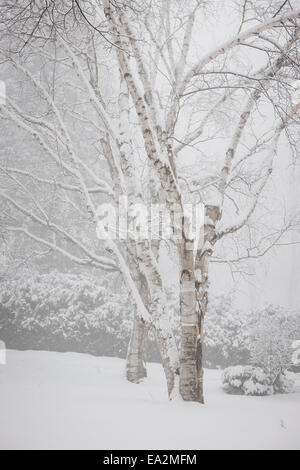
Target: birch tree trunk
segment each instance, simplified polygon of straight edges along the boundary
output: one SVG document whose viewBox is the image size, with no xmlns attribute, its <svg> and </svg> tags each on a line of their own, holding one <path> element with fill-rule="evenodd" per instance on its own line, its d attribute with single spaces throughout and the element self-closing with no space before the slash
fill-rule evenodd
<svg viewBox="0 0 300 470">
<path fill-rule="evenodd" d="M 185 401 L 199 401 L 197 379 L 197 366 L 196 362 L 197 358 L 197 322 L 195 288 L 194 265 L 194 258 L 193 243 L 184 238 L 181 248 L 181 264 L 180 295 L 181 332 L 180 370 L 180 394 Z"/>
<path fill-rule="evenodd" d="M 147 336 L 149 327 L 139 314 L 135 305 L 134 317 L 130 341 L 128 347 L 126 362 L 126 376 L 128 380 L 133 383 L 139 383 L 143 378 L 147 377 L 147 372 L 145 362 L 145 352 Z M 139 273 L 129 255 L 128 262 L 131 266 L 135 282 L 139 290 L 142 299 L 146 307 L 149 305 L 149 291 L 147 287 L 147 282 L 144 276 Z M 130 244 L 132 252 L 136 254 L 136 246 L 131 242 Z"/>
<path fill-rule="evenodd" d="M 147 373 L 144 360 L 145 356 L 146 336 L 146 326 L 144 321 L 135 313 L 131 337 L 128 349 L 126 364 L 126 374 L 127 380 L 133 383 L 138 383 L 147 376 Z"/>
<path fill-rule="evenodd" d="M 209 261 L 212 254 L 213 242 L 215 235 L 215 227 L 220 215 L 219 207 L 215 206 L 206 206 L 206 213 L 203 240 L 200 240 L 196 256 L 194 256 L 194 242 L 185 238 L 181 248 L 181 263 L 182 269 L 181 273 L 180 300 L 181 322 L 181 342 L 180 365 L 180 391 L 182 398 L 186 401 L 195 401 L 204 404 L 203 379 L 203 334 L 204 318 L 207 310 L 208 300 L 209 277 L 208 273 Z"/>
<path fill-rule="evenodd" d="M 208 304 L 209 276 L 209 264 L 213 251 L 213 245 L 215 237 L 215 232 L 216 224 L 220 217 L 220 211 L 219 206 L 207 205 L 205 211 L 204 237 L 198 248 L 195 263 L 195 280 L 196 302 L 196 309 L 198 325 L 197 334 L 197 345 L 196 358 L 198 396 L 201 403 L 204 403 L 203 378 L 203 336 L 204 322 Z"/>
</svg>

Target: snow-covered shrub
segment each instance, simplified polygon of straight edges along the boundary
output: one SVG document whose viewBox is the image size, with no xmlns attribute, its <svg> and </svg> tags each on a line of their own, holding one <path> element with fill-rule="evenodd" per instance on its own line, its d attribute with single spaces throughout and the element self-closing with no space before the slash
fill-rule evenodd
<svg viewBox="0 0 300 470">
<path fill-rule="evenodd" d="M 237 394 L 253 396 L 263 396 L 272 395 L 278 393 L 282 394 L 285 393 L 292 393 L 294 386 L 294 382 L 292 378 L 288 376 L 288 373 L 280 373 L 273 382 L 262 368 L 251 366 L 236 366 L 234 367 L 230 367 L 224 370 L 222 377 L 222 381 L 225 391 L 230 394 Z"/>
<path fill-rule="evenodd" d="M 286 371 L 291 365 L 291 347 L 296 327 L 296 317 L 279 306 L 269 305 L 268 307 L 253 314 L 249 326 L 249 344 L 252 364 L 262 368 L 270 379 L 270 383 L 274 384 L 278 377 Z"/>
<path fill-rule="evenodd" d="M 204 363 L 206 367 L 218 367 L 223 368 L 238 365 L 252 365 L 260 367 L 273 377 L 274 379 L 291 365 L 291 353 L 290 349 L 292 341 L 300 337 L 300 314 L 278 306 L 269 306 L 256 312 L 246 312 L 238 310 L 234 307 L 231 295 L 210 296 L 210 299 L 204 325 Z"/>
<path fill-rule="evenodd" d="M 292 356 L 292 363 L 295 367 L 296 366 L 300 365 L 300 341 L 294 341 L 292 345 L 292 349 L 294 350 Z"/>
<path fill-rule="evenodd" d="M 235 367 L 230 367 L 224 370 L 222 377 L 222 381 L 226 393 L 259 396 L 273 395 L 274 389 L 272 385 L 270 385 L 268 377 L 261 368 L 250 366 L 233 366 Z"/>
<path fill-rule="evenodd" d="M 265 308 L 252 314 L 246 319 L 245 332 L 246 344 L 249 349 L 251 366 L 244 366 L 230 367 L 224 371 L 223 378 L 223 382 L 225 389 L 228 393 L 238 393 L 248 395 L 269 395 L 277 393 L 289 393 L 293 390 L 294 382 L 288 371 L 292 363 L 291 358 L 291 347 L 293 339 L 299 328 L 299 316 L 294 313 L 290 312 L 279 306 L 270 305 Z"/>
<path fill-rule="evenodd" d="M 274 393 L 283 394 L 285 394 L 292 393 L 294 389 L 295 383 L 294 379 L 290 376 L 288 372 L 283 372 L 277 377 L 273 385 L 274 389 Z"/>
<path fill-rule="evenodd" d="M 290 370 L 295 373 L 300 373 L 300 341 L 298 340 L 297 340 L 292 343 L 292 347 L 291 356 L 292 354 L 291 360 L 292 364 Z M 300 335 L 296 336 L 299 337 Z"/>
<path fill-rule="evenodd" d="M 235 309 L 232 304 L 232 300 L 230 296 L 221 295 L 210 299 L 208 310 L 205 318 L 204 331 L 204 359 L 206 367 L 226 367 L 241 364 L 247 364 L 249 361 L 249 356 L 248 333 L 247 329 L 248 319 L 246 314 Z"/>
<path fill-rule="evenodd" d="M 132 320 L 128 296 L 123 292 L 114 293 L 110 287 L 113 280 L 108 280 L 101 284 L 94 278 L 88 276 L 54 272 L 49 274 L 26 276 L 1 282 L 0 287 L 0 336 L 5 339 L 8 346 L 12 348 L 68 350 L 110 355 L 125 355 L 130 335 Z"/>
</svg>

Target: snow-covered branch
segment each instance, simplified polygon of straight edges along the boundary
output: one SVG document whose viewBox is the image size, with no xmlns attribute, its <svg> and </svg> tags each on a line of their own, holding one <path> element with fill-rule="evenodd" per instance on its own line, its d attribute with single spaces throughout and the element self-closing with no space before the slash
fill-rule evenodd
<svg viewBox="0 0 300 470">
<path fill-rule="evenodd" d="M 81 251 L 89 258 L 91 262 L 95 262 L 97 266 L 110 269 L 115 269 L 115 265 L 109 258 L 101 257 L 92 252 L 81 242 L 63 228 L 59 226 L 55 223 L 51 222 L 47 215 L 45 220 L 41 218 L 25 207 L 3 191 L 0 191 L 0 197 L 5 200 L 10 204 L 17 210 L 36 223 L 51 233 L 59 235 L 63 237 L 66 241 L 71 243 L 73 246 Z M 48 242 L 44 241 L 45 245 L 49 246 Z M 26 231 L 26 235 L 31 232 Z"/>
<path fill-rule="evenodd" d="M 300 9 L 293 11 L 279 17 L 273 18 L 257 26 L 253 27 L 231 39 L 215 49 L 202 58 L 199 63 L 194 66 L 186 75 L 183 80 L 181 88 L 181 95 L 183 91 L 193 78 L 199 74 L 206 65 L 220 56 L 226 53 L 231 49 L 237 46 L 253 36 L 257 36 L 261 33 L 291 20 L 300 18 Z"/>
</svg>

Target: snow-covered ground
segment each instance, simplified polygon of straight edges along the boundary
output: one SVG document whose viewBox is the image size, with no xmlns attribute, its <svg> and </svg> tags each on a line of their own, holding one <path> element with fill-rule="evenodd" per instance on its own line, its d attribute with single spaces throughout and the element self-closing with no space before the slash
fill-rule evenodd
<svg viewBox="0 0 300 470">
<path fill-rule="evenodd" d="M 171 402 L 167 400 L 161 366 L 153 364 L 149 366 L 149 377 L 143 384 L 137 385 L 127 383 L 124 377 L 124 361 L 111 358 L 99 358 L 73 353 L 27 352 L 7 351 L 7 366 L 0 366 L 0 449 L 77 449 L 258 449 L 300 449 L 300 381 L 293 395 L 258 398 L 226 395 L 222 390 L 219 371 L 205 371 L 207 405 L 203 406 L 179 401 Z"/>
</svg>

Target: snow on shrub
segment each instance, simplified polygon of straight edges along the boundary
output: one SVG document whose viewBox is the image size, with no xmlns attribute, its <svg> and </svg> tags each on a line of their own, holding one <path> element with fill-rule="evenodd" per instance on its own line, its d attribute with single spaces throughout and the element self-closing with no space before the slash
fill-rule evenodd
<svg viewBox="0 0 300 470">
<path fill-rule="evenodd" d="M 245 313 L 237 310 L 233 307 L 231 296 L 220 295 L 210 299 L 208 310 L 205 318 L 204 329 L 204 355 L 205 365 L 211 367 L 226 367 L 241 364 L 246 364 L 249 360 L 249 349 L 248 340 L 249 335 L 247 330 L 247 326 L 249 321 Z"/>
<path fill-rule="evenodd" d="M 235 366 L 227 368 L 223 373 L 222 381 L 224 388 L 227 393 L 234 394 L 241 394 L 248 395 L 261 396 L 272 395 L 274 391 L 273 387 L 269 385 L 269 380 L 267 376 L 264 371 L 260 368 L 255 367 L 251 366 Z"/>
<path fill-rule="evenodd" d="M 0 332 L 10 347 L 17 347 L 34 349 L 39 348 L 62 350 L 68 349 L 100 354 L 106 353 L 113 355 L 121 352 L 125 353 L 130 335 L 132 321 L 131 312 L 127 294 L 123 292 L 114 293 L 109 287 L 113 280 L 108 280 L 101 284 L 94 278 L 89 276 L 53 272 L 49 274 L 26 276 L 2 282 L 0 286 Z"/>
<path fill-rule="evenodd" d="M 298 316 L 287 311 L 283 307 L 270 305 L 265 308 L 254 313 L 249 317 L 249 321 L 247 326 L 248 334 L 248 344 L 252 366 L 247 366 L 231 367 L 223 372 L 223 382 L 225 389 L 228 393 L 241 393 L 247 395 L 268 395 L 276 393 L 290 393 L 293 389 L 294 385 L 294 381 L 287 371 L 292 366 L 291 355 L 291 347 L 293 338 L 298 327 Z"/>
<path fill-rule="evenodd" d="M 222 377 L 222 381 L 225 391 L 230 394 L 238 394 L 252 396 L 265 396 L 269 395 L 291 393 L 294 388 L 294 380 L 286 372 L 279 374 L 273 382 L 271 380 L 264 370 L 258 367 L 250 366 L 233 366 L 235 367 L 230 367 L 224 370 Z"/>
<path fill-rule="evenodd" d="M 269 305 L 264 309 L 259 311 L 252 315 L 249 327 L 249 344 L 252 364 L 263 369 L 269 378 L 272 385 L 291 365 L 291 347 L 297 327 L 296 316 L 287 311 L 283 308 L 279 306 Z"/>
<path fill-rule="evenodd" d="M 297 366 L 300 365 L 300 341 L 294 341 L 292 345 L 292 348 L 294 351 L 292 355 L 292 361 L 293 365 Z"/>
<path fill-rule="evenodd" d="M 294 391 L 295 381 L 292 377 L 288 372 L 283 372 L 277 377 L 273 385 L 274 389 L 274 393 L 281 394 L 286 394 L 291 393 Z"/>
</svg>

